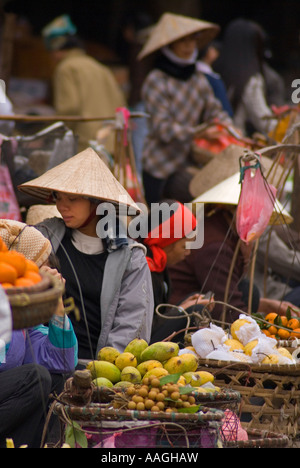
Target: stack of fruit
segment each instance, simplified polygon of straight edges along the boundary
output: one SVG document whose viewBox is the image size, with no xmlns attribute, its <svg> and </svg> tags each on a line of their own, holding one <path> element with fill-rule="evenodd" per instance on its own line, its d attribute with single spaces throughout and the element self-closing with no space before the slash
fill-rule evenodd
<svg viewBox="0 0 300 468">
<path fill-rule="evenodd" d="M 135 400 L 143 398 L 144 408 L 151 404 L 145 400 L 146 390 L 148 386 L 148 395 L 152 389 L 152 395 L 159 388 L 160 392 L 169 390 L 168 383 L 172 388 L 173 392 L 183 394 L 197 391 L 205 393 L 219 391 L 219 388 L 214 386 L 214 376 L 209 372 L 198 370 L 198 358 L 193 349 L 187 349 L 180 351 L 178 344 L 171 342 L 157 342 L 150 345 L 144 340 L 136 338 L 129 343 L 122 353 L 112 347 L 103 347 L 98 354 L 98 359 L 88 363 L 87 368 L 91 373 L 94 384 L 98 387 L 107 387 L 112 388 L 125 387 L 131 393 L 144 392 L 145 396 L 136 395 Z M 163 406 L 154 404 L 154 410 Z M 184 396 L 183 401 L 189 401 Z M 181 400 L 177 402 L 177 407 L 181 402 Z"/>
<path fill-rule="evenodd" d="M 281 340 L 289 340 L 300 339 L 300 321 L 298 318 L 289 316 L 280 316 L 275 312 L 271 312 L 265 316 L 263 321 L 257 319 L 262 331 L 266 336 Z"/>
<path fill-rule="evenodd" d="M 30 287 L 38 283 L 42 280 L 38 266 L 32 261 L 26 258 L 22 253 L 12 250 L 8 250 L 5 243 L 0 238 L 0 284 L 5 289 L 16 287 Z"/>
</svg>

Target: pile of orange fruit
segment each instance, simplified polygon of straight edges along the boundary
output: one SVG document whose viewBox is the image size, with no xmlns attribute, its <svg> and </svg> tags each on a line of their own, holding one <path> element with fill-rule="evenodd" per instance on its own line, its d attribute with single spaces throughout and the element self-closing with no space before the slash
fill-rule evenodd
<svg viewBox="0 0 300 468">
<path fill-rule="evenodd" d="M 9 250 L 3 240 L 0 237 L 0 284 L 5 289 L 15 287 L 30 287 L 40 282 L 42 278 L 39 272 L 39 269 L 36 263 L 28 259 L 21 253 L 14 250 Z"/>
<path fill-rule="evenodd" d="M 278 315 L 276 312 L 272 312 L 267 314 L 264 319 L 269 324 L 263 324 L 261 331 L 267 336 L 278 339 L 284 340 L 293 339 L 297 338 L 300 339 L 300 318 L 283 316 Z"/>
</svg>

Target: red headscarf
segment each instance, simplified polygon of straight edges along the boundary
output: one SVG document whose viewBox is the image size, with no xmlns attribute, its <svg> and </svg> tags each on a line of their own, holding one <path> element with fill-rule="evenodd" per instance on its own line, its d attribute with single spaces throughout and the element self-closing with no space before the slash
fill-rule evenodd
<svg viewBox="0 0 300 468">
<path fill-rule="evenodd" d="M 163 248 L 174 243 L 190 234 L 196 227 L 197 222 L 195 217 L 189 208 L 179 202 L 174 202 L 171 207 L 176 206 L 176 209 L 169 218 L 161 223 L 151 231 L 149 232 L 148 236 L 144 241 L 145 245 L 149 247 L 154 258 L 148 256 L 146 257 L 149 267 L 152 272 L 161 272 L 166 268 L 167 260 L 167 256 Z"/>
</svg>

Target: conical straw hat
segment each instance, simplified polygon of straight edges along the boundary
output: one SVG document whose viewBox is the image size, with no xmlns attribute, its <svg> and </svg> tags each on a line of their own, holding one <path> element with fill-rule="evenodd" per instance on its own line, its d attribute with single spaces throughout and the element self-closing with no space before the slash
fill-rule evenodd
<svg viewBox="0 0 300 468">
<path fill-rule="evenodd" d="M 157 24 L 153 27 L 149 37 L 144 46 L 138 55 L 138 59 L 141 59 L 167 45 L 190 34 L 199 33 L 199 41 L 198 45 L 199 49 L 204 47 L 218 34 L 220 27 L 213 23 L 184 16 L 171 13 L 164 13 L 161 17 Z"/>
<path fill-rule="evenodd" d="M 51 169 L 36 179 L 27 182 L 17 187 L 20 191 L 44 201 L 49 204 L 53 203 L 52 192 L 62 192 L 68 194 L 73 194 L 105 201 L 110 202 L 116 205 L 122 205 L 133 208 L 133 213 L 128 213 L 133 215 L 141 211 L 125 189 L 118 181 L 107 166 L 101 159 L 99 155 L 91 148 L 88 148 L 65 161 L 59 165 Z"/>
<path fill-rule="evenodd" d="M 235 174 L 240 169 L 239 159 L 245 152 L 245 148 L 235 145 L 229 145 L 228 147 L 217 155 L 202 168 L 196 171 L 194 176 L 189 184 L 189 191 L 194 199 L 195 198 L 207 191 L 227 178 Z M 260 160 L 263 172 L 269 182 L 270 183 L 279 189 L 284 182 L 284 169 L 281 165 L 274 163 L 274 161 L 266 156 L 261 156 Z"/>
<path fill-rule="evenodd" d="M 217 204 L 238 205 L 240 194 L 241 189 L 240 178 L 240 172 L 237 172 L 221 182 L 210 189 L 193 200 L 192 203 Z M 280 202 L 276 198 L 274 205 L 274 210 L 270 220 L 269 224 L 276 225 L 285 224 L 289 224 L 293 222 L 293 218 L 284 208 Z"/>
</svg>

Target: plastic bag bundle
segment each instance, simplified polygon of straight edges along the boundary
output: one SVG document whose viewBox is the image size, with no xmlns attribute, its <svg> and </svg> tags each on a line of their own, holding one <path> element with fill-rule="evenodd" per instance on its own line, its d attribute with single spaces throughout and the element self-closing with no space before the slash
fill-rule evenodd
<svg viewBox="0 0 300 468">
<path fill-rule="evenodd" d="M 260 164 L 258 161 L 257 166 L 250 166 L 248 162 L 244 168 L 244 172 L 242 178 L 242 185 L 239 202 L 238 202 L 236 218 L 236 226 L 238 234 L 241 240 L 247 243 L 257 239 L 263 234 L 269 223 L 274 207 L 276 195 L 277 191 L 275 187 L 267 183 L 264 179 L 260 169 Z M 253 175 L 253 167 L 255 167 Z"/>
<path fill-rule="evenodd" d="M 231 351 L 230 350 L 229 346 L 228 346 L 224 344 L 219 344 L 217 347 L 206 356 L 204 356 L 208 359 L 239 362 L 244 362 L 248 363 L 252 362 L 250 357 L 244 354 L 243 352 Z"/>
<path fill-rule="evenodd" d="M 213 351 L 219 346 L 226 335 L 223 329 L 211 323 L 209 328 L 204 328 L 199 330 L 192 335 L 192 345 L 196 351 L 200 358 L 206 358 L 209 353 Z"/>
</svg>

